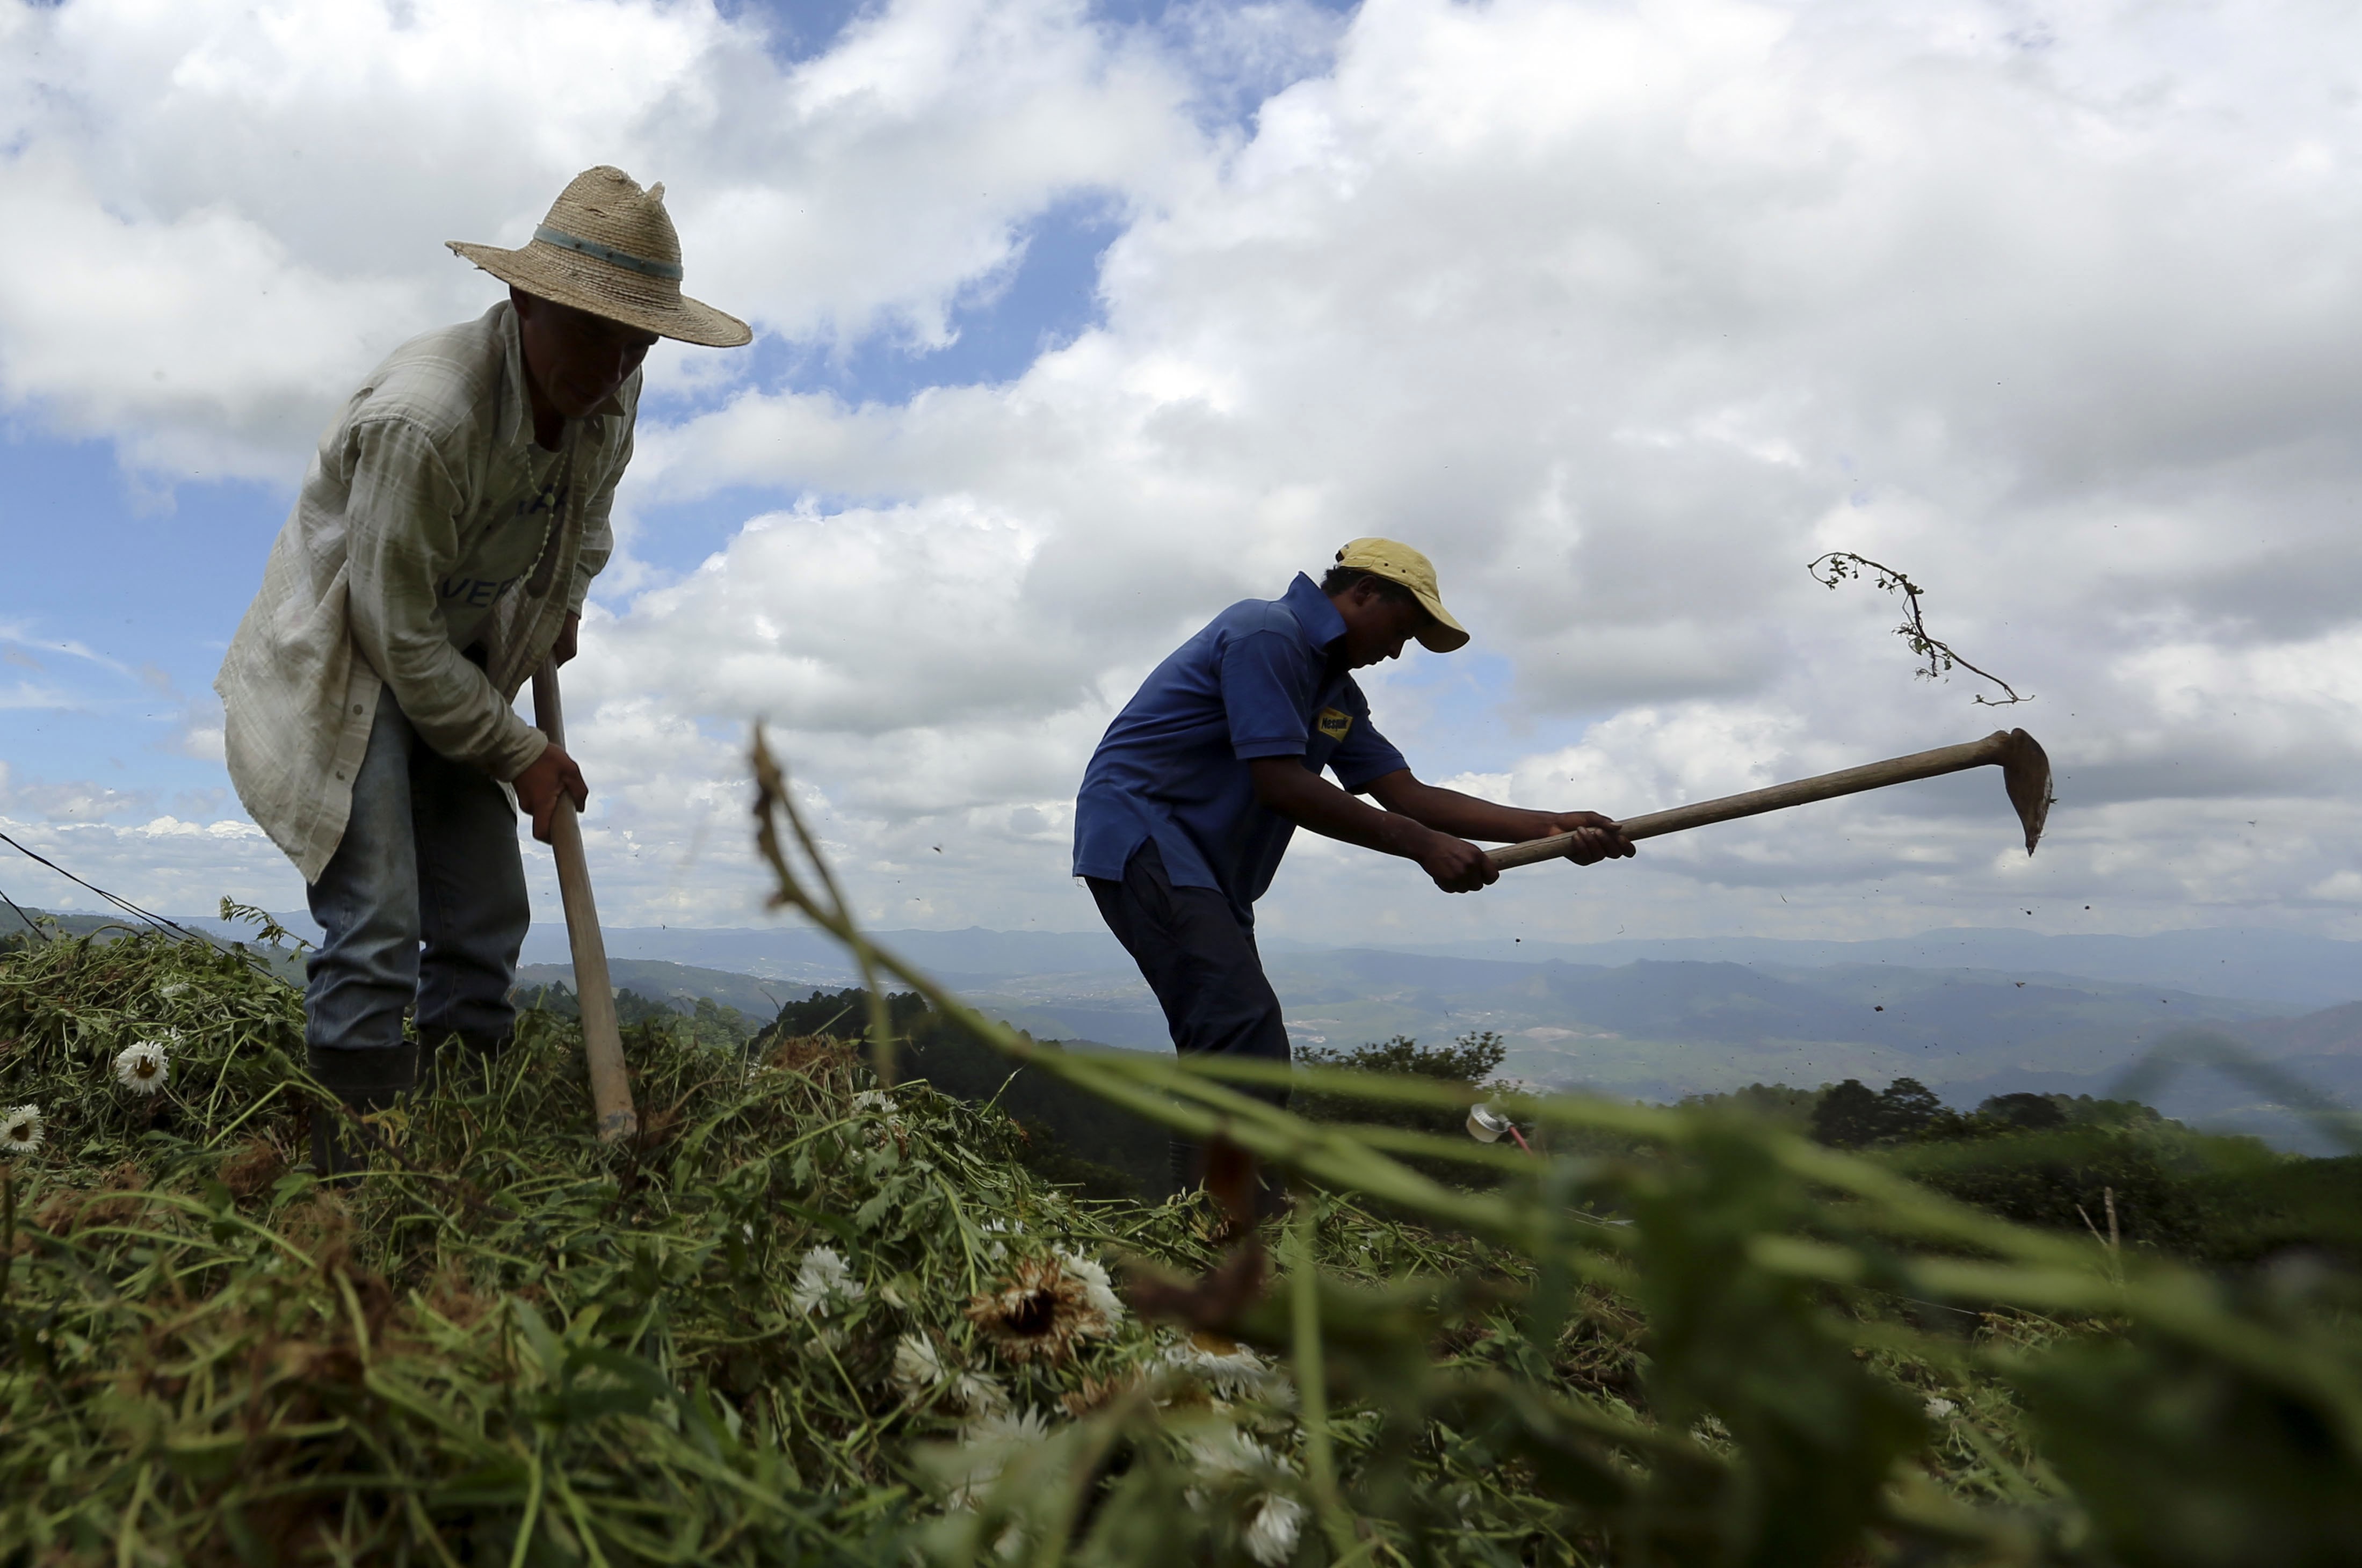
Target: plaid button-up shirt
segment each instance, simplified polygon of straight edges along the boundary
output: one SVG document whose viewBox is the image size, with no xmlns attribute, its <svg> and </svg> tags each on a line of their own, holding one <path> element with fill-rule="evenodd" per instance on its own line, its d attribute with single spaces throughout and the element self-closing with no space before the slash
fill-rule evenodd
<svg viewBox="0 0 2362 1568">
<path fill-rule="evenodd" d="M 558 505 L 538 513 L 544 538 L 533 568 L 495 602 L 474 637 L 487 654 L 481 668 L 452 643 L 437 588 L 494 526 L 513 520 L 536 494 L 532 422 L 515 311 L 505 301 L 477 320 L 416 337 L 394 351 L 355 392 L 326 433 L 215 684 L 225 703 L 226 762 L 245 808 L 310 882 L 317 879 L 342 838 L 381 688 L 388 687 L 422 739 L 440 754 L 507 781 L 538 757 L 547 742 L 511 707 L 518 689 L 546 656 L 612 551 L 610 515 L 615 486 L 632 454 L 639 372 L 596 414 L 567 424 Z"/>
</svg>

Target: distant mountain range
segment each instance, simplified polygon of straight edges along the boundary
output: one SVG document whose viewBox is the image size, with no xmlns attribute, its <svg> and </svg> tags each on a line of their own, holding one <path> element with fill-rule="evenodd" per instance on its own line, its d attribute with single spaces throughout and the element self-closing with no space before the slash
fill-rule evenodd
<svg viewBox="0 0 2362 1568">
<path fill-rule="evenodd" d="M 1363 950 L 1275 955 L 1269 966 L 1298 1049 L 1341 1049 L 1400 1034 L 1438 1042 L 1484 1029 L 1502 1034 L 1510 1047 L 1507 1070 L 1531 1082 L 1661 1101 L 1759 1081 L 1810 1086 L 1855 1077 L 1876 1086 L 1914 1076 L 1964 1109 L 1990 1095 L 2022 1090 L 2105 1096 L 2152 1051 L 2203 1040 L 2272 1066 L 2348 1104 L 2362 1104 L 2362 1002 L 2296 1016 L 2260 1003 L 2057 975 L 1857 965 L 1816 968 L 1644 961 L 1619 966 L 1520 965 Z M 1158 1050 L 1168 1043 L 1162 1016 L 1135 977 L 1114 971 L 975 978 L 958 987 L 972 1003 L 1041 1037 Z M 2171 1114 L 2218 1128 L 2256 1132 L 2285 1145 L 2331 1152 L 2269 1094 L 2210 1067 L 2185 1070 L 2143 1093 Z M 645 959 L 615 959 L 611 969 L 618 986 L 685 1004 L 702 995 L 758 1017 L 805 985 Z M 526 983 L 571 982 L 566 965 L 535 965 L 521 973 Z"/>
<path fill-rule="evenodd" d="M 2362 999 L 2362 943 L 2252 928 L 2204 929 L 2137 936 L 2051 935 L 2006 929 L 1948 928 L 1910 936 L 1857 942 L 1763 938 L 1692 938 L 1561 944 L 1511 939 L 1374 948 L 1414 955 L 1529 964 L 1551 962 L 1613 967 L 1641 961 L 1675 961 L 1805 968 L 1875 966 L 2055 974 L 2142 987 L 2160 985 L 2302 1011 Z M 880 942 L 935 972 L 975 977 L 1131 971 L 1129 959 L 1106 932 L 1052 933 L 973 929 L 874 933 Z M 817 981 L 848 974 L 842 953 L 829 938 L 807 928 L 626 928 L 605 933 L 610 954 Z M 528 960 L 563 963 L 567 957 L 563 928 L 543 926 L 527 940 Z M 1267 935 L 1261 944 L 1271 958 L 1337 949 Z"/>
<path fill-rule="evenodd" d="M 2238 998 L 2299 1009 L 2315 1009 L 2362 999 L 2362 944 L 2268 929 L 2209 928 L 2137 935 L 2053 935 L 2003 928 L 1946 928 L 1904 937 L 1851 942 L 1765 938 L 1717 938 L 1630 940 L 1579 944 L 1491 940 L 1412 949 L 1443 955 L 1612 965 L 1645 960 L 1681 960 L 1805 967 L 1871 965 L 2051 973 L 2141 986 L 2169 985 L 2212 996 Z"/>
<path fill-rule="evenodd" d="M 2197 1027 L 2352 1103 L 2362 1103 L 2362 944 L 2249 929 L 2188 931 L 2144 936 L 2051 936 L 2009 930 L 1954 929 L 1867 942 L 1713 938 L 1574 944 L 1493 941 L 1414 948 L 1325 949 L 1273 937 L 1263 945 L 1298 1048 L 1348 1048 L 1400 1034 L 1438 1042 L 1484 1029 L 1509 1043 L 1508 1069 L 1531 1081 L 1657 1099 L 1760 1081 L 1810 1085 L 1855 1077 L 1874 1084 L 1912 1075 L 1961 1105 L 2012 1089 L 2101 1094 L 2161 1042 Z M 1167 1046 L 1164 1021 L 1121 948 L 1107 933 L 971 930 L 877 933 L 877 938 L 990 1011 L 1041 1036 L 1153 1050 Z M 701 995 L 760 1017 L 787 999 L 853 983 L 853 971 L 833 941 L 807 928 L 712 929 L 613 928 L 604 933 L 616 984 L 683 1001 Z M 2285 1132 L 2285 1116 L 2263 1095 L 2210 1070 L 2186 1074 L 2156 1096 L 2172 1113 Z M 563 926 L 540 925 L 527 940 L 522 980 L 571 980 Z M 308 934 L 309 920 L 281 915 L 289 928 Z M 181 923 L 219 932 L 209 917 Z"/>
<path fill-rule="evenodd" d="M 2302 1012 L 2362 999 L 2362 943 L 2258 928 L 2209 928 L 2136 935 L 2050 935 L 2013 929 L 1962 927 L 1865 941 L 1735 937 L 1637 939 L 1583 944 L 1500 939 L 1367 949 L 1435 957 L 1617 967 L 1640 961 L 1736 964 L 1786 968 L 1892 966 L 1917 969 L 1968 969 L 2059 975 L 2140 987 L 2163 986 Z M 851 973 L 841 949 L 826 935 L 805 927 L 782 925 L 758 928 L 611 927 L 603 933 L 611 957 L 660 960 L 723 971 L 834 985 Z M 1106 932 L 1002 931 L 971 927 L 954 931 L 910 930 L 874 933 L 876 939 L 934 972 L 971 979 L 1131 970 L 1128 957 Z M 552 921 L 532 930 L 523 956 L 526 963 L 565 963 L 570 960 L 563 924 Z M 1265 933 L 1260 944 L 1271 957 L 1339 950 Z M 208 932 L 244 934 L 210 916 L 181 917 L 180 923 Z M 308 913 L 275 916 L 300 936 L 317 937 Z"/>
</svg>

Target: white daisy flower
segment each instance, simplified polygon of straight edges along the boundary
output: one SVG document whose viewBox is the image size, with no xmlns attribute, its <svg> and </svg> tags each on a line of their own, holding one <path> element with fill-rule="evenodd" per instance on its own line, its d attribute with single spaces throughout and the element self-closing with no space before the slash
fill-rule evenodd
<svg viewBox="0 0 2362 1568">
<path fill-rule="evenodd" d="M 1037 1410 L 1003 1408 L 972 1419 L 962 1430 L 963 1449 L 957 1459 L 956 1483 L 946 1499 L 946 1507 L 955 1510 L 973 1508 L 983 1494 L 999 1479 L 1009 1462 L 1020 1449 L 1045 1441 L 1051 1431 L 1047 1419 Z"/>
<path fill-rule="evenodd" d="M 1159 1358 L 1164 1365 L 1186 1373 L 1205 1386 L 1217 1397 L 1231 1401 L 1259 1394 L 1277 1380 L 1274 1370 L 1250 1348 L 1210 1334 L 1200 1334 L 1168 1345 Z"/>
<path fill-rule="evenodd" d="M 1103 1337 L 1113 1336 L 1125 1315 L 1125 1306 L 1112 1289 L 1109 1275 L 1103 1264 L 1076 1252 L 1061 1249 L 1059 1254 L 1066 1273 L 1079 1281 L 1084 1287 L 1086 1307 L 1099 1320 L 1098 1325 L 1084 1331 Z"/>
<path fill-rule="evenodd" d="M 1192 1465 L 1210 1482 L 1232 1484 L 1266 1478 L 1275 1471 L 1293 1475 L 1293 1466 L 1249 1435 L 1234 1428 L 1223 1428 L 1212 1432 L 1191 1435 L 1183 1441 L 1184 1453 Z M 1292 1555 L 1299 1534 L 1304 1510 L 1294 1499 L 1279 1492 L 1261 1491 L 1246 1505 L 1251 1512 L 1245 1540 L 1246 1551 L 1255 1561 L 1271 1568 L 1285 1562 Z M 1207 1491 L 1192 1487 L 1185 1495 L 1192 1507 L 1202 1510 L 1213 1504 Z"/>
<path fill-rule="evenodd" d="M 954 1379 L 950 1392 L 953 1401 L 972 1416 L 982 1416 L 1009 1410 L 1010 1401 L 1006 1390 L 996 1378 L 988 1374 L 966 1371 Z"/>
<path fill-rule="evenodd" d="M 1299 1535 L 1304 1510 L 1294 1499 L 1276 1494 L 1265 1494 L 1261 1500 L 1245 1533 L 1244 1547 L 1249 1555 L 1266 1568 L 1276 1568 L 1293 1556 Z"/>
<path fill-rule="evenodd" d="M 1023 1227 L 1021 1222 L 1012 1229 L 1007 1220 L 996 1219 L 979 1227 L 987 1236 L 1023 1234 Z M 988 1242 L 983 1251 L 988 1259 L 996 1263 L 1006 1259 L 1008 1248 L 1002 1241 L 993 1240 Z"/>
<path fill-rule="evenodd" d="M 1954 1401 L 1942 1397 L 1929 1397 L 1925 1404 L 1926 1412 L 1929 1417 L 1940 1419 L 1949 1418 L 1956 1413 L 1958 1407 Z"/>
<path fill-rule="evenodd" d="M 1043 1412 L 1030 1408 L 997 1409 L 974 1419 L 962 1429 L 962 1440 L 970 1445 L 1012 1447 L 1028 1445 L 1046 1440 L 1050 1431 L 1049 1420 Z"/>
<path fill-rule="evenodd" d="M 1270 1469 L 1288 1470 L 1288 1466 L 1254 1439 L 1234 1428 L 1221 1428 L 1216 1434 L 1194 1434 L 1184 1440 L 1187 1455 L 1197 1469 L 1211 1477 L 1247 1477 Z"/>
<path fill-rule="evenodd" d="M 897 1389 L 907 1398 L 914 1401 L 924 1397 L 945 1380 L 945 1372 L 938 1353 L 931 1340 L 922 1333 L 905 1333 L 898 1339 L 892 1364 L 891 1378 Z"/>
<path fill-rule="evenodd" d="M 800 1264 L 796 1284 L 791 1290 L 791 1303 L 799 1312 L 824 1314 L 834 1308 L 860 1300 L 866 1294 L 866 1287 L 853 1276 L 844 1259 L 833 1249 L 824 1246 L 810 1249 Z"/>
<path fill-rule="evenodd" d="M 161 1090 L 170 1076 L 166 1042 L 145 1038 L 127 1046 L 114 1058 L 113 1068 L 118 1082 L 137 1094 L 150 1095 Z"/>
<path fill-rule="evenodd" d="M 14 1154 L 28 1154 L 39 1150 L 43 1139 L 44 1121 L 38 1105 L 28 1103 L 12 1108 L 0 1114 L 0 1150 Z"/>
</svg>

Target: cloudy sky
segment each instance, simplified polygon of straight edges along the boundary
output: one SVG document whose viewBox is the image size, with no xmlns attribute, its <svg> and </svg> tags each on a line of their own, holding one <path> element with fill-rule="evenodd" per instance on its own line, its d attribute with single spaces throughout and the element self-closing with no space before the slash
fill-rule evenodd
<svg viewBox="0 0 2362 1568">
<path fill-rule="evenodd" d="M 1084 929 L 1094 914 L 1067 873 L 1072 793 L 1097 734 L 1157 658 L 1231 601 L 1270 596 L 1362 533 L 1418 543 L 1475 641 L 1370 679 L 1377 716 L 1422 775 L 1538 806 L 1629 813 L 2024 724 L 2059 767 L 2051 836 L 2029 863 L 1992 773 L 1650 843 L 1634 865 L 1523 870 L 1481 896 L 1442 897 L 1411 866 L 1303 838 L 1264 911 L 1266 930 L 1316 941 L 1744 933 L 1849 937 L 1962 923 L 2070 932 L 2260 924 L 2362 937 L 2362 19 L 2349 5 L 1512 0 L 1128 4 L 967 0 L 738 6 L 632 0 L 0 0 L 0 831 L 152 907 L 301 906 L 302 887 L 227 790 L 211 679 L 324 422 L 384 351 L 500 297 L 443 240 L 522 241 L 568 176 L 600 161 L 667 183 L 694 293 L 756 324 L 750 350 L 658 349 L 619 513 L 624 547 L 597 589 L 568 690 L 602 905 L 613 923 L 750 924 L 745 743 L 757 716 L 804 787 L 866 917 L 880 925 Z M 1918 680 L 1886 595 L 1807 577 L 1827 549 L 1891 561 L 1926 586 L 1931 628 L 2036 700 L 1995 712 L 1971 679 Z M 5 852 L 0 890 L 52 908 L 89 899 Z"/>
</svg>

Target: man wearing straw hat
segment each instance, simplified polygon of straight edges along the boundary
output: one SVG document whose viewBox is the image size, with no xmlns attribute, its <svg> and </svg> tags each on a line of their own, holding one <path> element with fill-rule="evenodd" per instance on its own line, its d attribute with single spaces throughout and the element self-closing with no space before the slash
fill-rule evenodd
<svg viewBox="0 0 2362 1568">
<path fill-rule="evenodd" d="M 418 1044 L 403 1040 L 406 1008 L 429 1052 L 454 1037 L 482 1061 L 502 1047 L 513 1022 L 509 993 L 529 913 L 515 823 L 521 807 L 544 842 L 559 796 L 585 804 L 588 786 L 572 758 L 512 710 L 516 691 L 546 658 L 570 659 L 589 583 L 610 556 L 612 498 L 631 456 L 642 359 L 659 337 L 719 348 L 748 343 L 747 326 L 681 293 L 681 248 L 657 185 L 644 189 L 620 170 L 600 166 L 573 179 L 523 249 L 451 242 L 451 248 L 510 286 L 508 298 L 475 320 L 411 339 L 373 370 L 328 426 L 219 674 L 228 767 L 243 804 L 304 877 L 324 941 L 308 966 L 306 1043 L 310 1071 L 356 1111 L 382 1110 L 420 1079 Z M 355 1145 L 315 1115 L 313 1158 L 323 1176 L 356 1168 Z"/>
<path fill-rule="evenodd" d="M 1280 1006 L 1259 962 L 1253 907 L 1271 883 L 1296 827 L 1412 861 L 1444 892 L 1474 891 L 1498 877 L 1472 839 L 1508 842 L 1571 833 L 1577 865 L 1635 853 L 1616 823 L 1593 812 L 1549 812 L 1503 806 L 1421 782 L 1375 726 L 1352 670 L 1398 657 L 1411 638 L 1438 654 L 1464 646 L 1470 635 L 1443 606 L 1433 567 L 1424 553 L 1392 540 L 1362 537 L 1344 546 L 1319 583 L 1300 572 L 1281 599 L 1235 603 L 1162 663 L 1108 728 L 1087 768 L 1076 802 L 1074 867 L 1161 1004 L 1177 1051 L 1286 1063 L 1292 1056 Z M 1178 1138 L 1172 1143 L 1173 1181 L 1185 1191 L 1203 1176 L 1201 1150 Z M 1246 1090 L 1285 1105 L 1285 1088 Z M 1267 1212 L 1279 1195 L 1266 1186 L 1258 1197 Z"/>
</svg>

